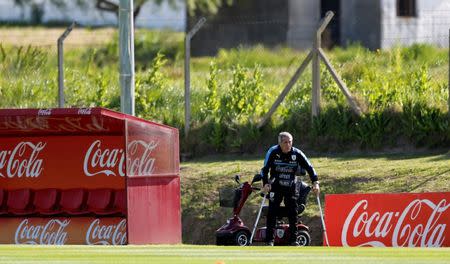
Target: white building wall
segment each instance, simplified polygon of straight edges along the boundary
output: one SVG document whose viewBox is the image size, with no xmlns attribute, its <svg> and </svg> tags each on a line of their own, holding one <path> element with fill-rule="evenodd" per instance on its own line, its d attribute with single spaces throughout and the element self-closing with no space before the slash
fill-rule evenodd
<svg viewBox="0 0 450 264">
<path fill-rule="evenodd" d="M 89 1 L 87 7 L 81 8 L 75 4 L 75 0 L 66 0 L 67 8 L 61 10 L 50 4 L 48 0 L 42 0 L 41 2 L 44 8 L 44 14 L 41 22 L 58 21 L 65 21 L 70 22 L 75 20 L 80 24 L 86 26 L 116 26 L 118 20 L 116 15 L 110 12 L 101 11 L 95 8 L 95 0 Z M 144 5 L 135 21 L 136 27 L 155 28 L 167 28 L 179 31 L 184 31 L 186 20 L 186 10 L 184 1 L 178 1 L 177 7 L 173 8 L 165 2 L 160 6 L 155 4 L 150 1 Z M 0 21 L 30 21 L 32 16 L 30 6 L 23 9 L 15 5 L 13 0 L 0 0 Z"/>
<path fill-rule="evenodd" d="M 448 47 L 448 37 L 450 25 L 450 0 L 416 0 L 416 5 L 417 17 L 397 17 L 396 0 L 381 0 L 381 28 L 382 26 L 381 48 L 388 48 L 397 45 L 410 45 L 414 43 L 426 43 L 435 44 L 442 47 Z"/>
</svg>

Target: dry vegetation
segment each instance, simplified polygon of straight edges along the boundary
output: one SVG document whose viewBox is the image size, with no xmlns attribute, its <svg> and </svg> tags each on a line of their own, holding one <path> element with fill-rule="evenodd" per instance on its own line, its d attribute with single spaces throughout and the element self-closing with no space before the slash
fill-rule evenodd
<svg viewBox="0 0 450 264">
<path fill-rule="evenodd" d="M 34 27 L 30 28 L 18 27 L 0 27 L 0 40 L 3 45 L 26 46 L 30 45 L 44 47 L 56 47 L 57 43 L 57 39 L 61 36 L 66 29 L 64 28 L 52 28 Z M 67 47 L 75 46 L 98 45 L 103 45 L 111 41 L 113 35 L 117 32 L 117 28 L 103 28 L 94 30 L 85 28 L 79 28 L 75 27 L 65 41 Z"/>
</svg>

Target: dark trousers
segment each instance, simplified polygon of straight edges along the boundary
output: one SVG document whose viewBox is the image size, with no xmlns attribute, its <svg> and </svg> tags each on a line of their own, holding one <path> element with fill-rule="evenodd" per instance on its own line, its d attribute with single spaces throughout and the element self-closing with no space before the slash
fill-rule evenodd
<svg viewBox="0 0 450 264">
<path fill-rule="evenodd" d="M 296 198 L 293 192 L 290 191 L 286 192 L 278 191 L 274 192 L 274 196 L 271 198 L 269 194 L 269 209 L 267 217 L 267 228 L 266 241 L 273 241 L 274 239 L 273 233 L 276 223 L 276 219 L 278 215 L 279 217 L 280 211 L 280 205 L 282 200 L 284 200 L 284 203 L 287 210 L 289 220 L 289 224 L 290 242 L 296 241 L 297 226 L 296 228 L 297 218 Z"/>
</svg>

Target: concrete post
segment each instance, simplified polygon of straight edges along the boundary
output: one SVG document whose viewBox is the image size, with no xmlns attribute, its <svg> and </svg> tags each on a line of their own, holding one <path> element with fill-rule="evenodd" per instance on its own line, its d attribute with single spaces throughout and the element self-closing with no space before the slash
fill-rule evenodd
<svg viewBox="0 0 450 264">
<path fill-rule="evenodd" d="M 185 38 L 185 68 L 184 66 L 185 72 L 185 127 L 185 138 L 187 138 L 189 133 L 190 127 L 190 43 L 191 39 L 196 33 L 204 24 L 206 22 L 206 18 L 202 17 L 186 35 Z"/>
<path fill-rule="evenodd" d="M 134 52 L 134 33 L 133 0 L 120 0 L 119 7 L 119 46 L 120 68 L 121 103 L 121 112 L 126 114 L 135 115 L 135 103 L 134 98 L 135 89 Z"/>
<path fill-rule="evenodd" d="M 320 78 L 320 69 L 319 50 L 321 47 L 321 37 L 322 33 L 333 17 L 334 13 L 332 11 L 328 11 L 323 19 L 320 21 L 319 26 L 315 34 L 313 46 L 312 71 L 312 117 L 316 117 L 320 112 L 320 98 L 321 94 L 320 89 L 321 91 Z"/>
</svg>

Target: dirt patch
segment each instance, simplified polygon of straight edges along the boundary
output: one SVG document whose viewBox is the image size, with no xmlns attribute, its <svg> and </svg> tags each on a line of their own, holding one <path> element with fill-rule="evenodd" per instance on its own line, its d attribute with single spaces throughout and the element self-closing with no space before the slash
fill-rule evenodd
<svg viewBox="0 0 450 264">
<path fill-rule="evenodd" d="M 57 40 L 67 28 L 0 28 L 0 40 L 3 45 L 26 46 L 30 45 L 35 46 L 57 46 Z M 71 47 L 95 45 L 101 45 L 111 41 L 113 35 L 117 32 L 118 28 L 105 28 L 92 30 L 83 28 L 77 28 L 75 27 L 70 34 L 64 41 L 65 47 Z"/>
</svg>

